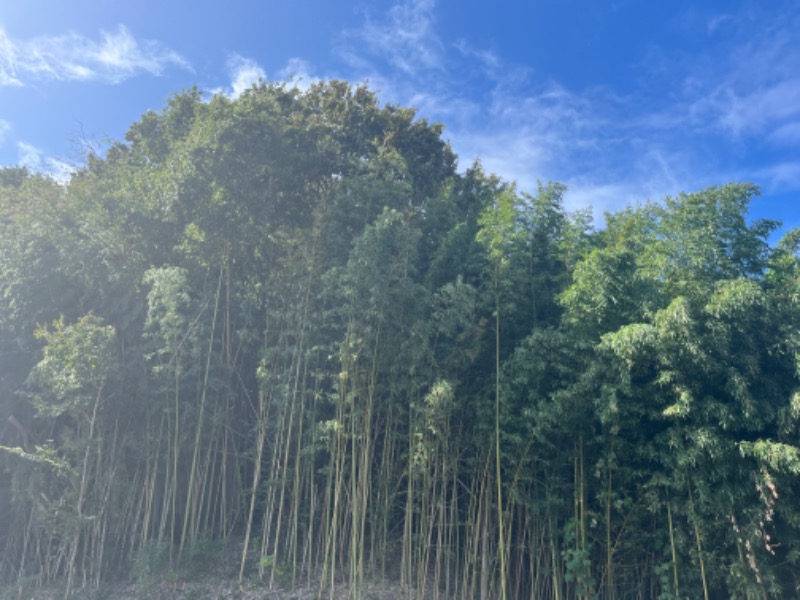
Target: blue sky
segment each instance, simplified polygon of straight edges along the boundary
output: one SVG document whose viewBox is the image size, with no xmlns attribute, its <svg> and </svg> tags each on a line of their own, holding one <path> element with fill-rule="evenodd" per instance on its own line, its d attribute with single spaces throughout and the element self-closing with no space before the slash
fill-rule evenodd
<svg viewBox="0 0 800 600">
<path fill-rule="evenodd" d="M 591 205 L 596 215 L 634 203 L 732 181 L 751 181 L 761 186 L 764 195 L 753 205 L 752 216 L 782 219 L 789 227 L 800 226 L 800 2 L 779 0 L 675 1 L 629 0 L 382 0 L 362 3 L 326 0 L 128 1 L 116 0 L 0 0 L 0 165 L 23 164 L 60 175 L 81 161 L 81 144 L 102 145 L 104 140 L 121 139 L 130 124 L 148 109 L 159 110 L 171 94 L 196 84 L 203 90 L 234 96 L 260 77 L 266 80 L 291 80 L 301 87 L 320 79 L 337 78 L 369 83 L 384 101 L 418 108 L 418 115 L 442 123 L 463 169 L 479 157 L 486 169 L 518 184 L 521 190 L 535 190 L 537 180 L 563 182 L 570 187 L 565 201 L 570 209 Z"/>
</svg>

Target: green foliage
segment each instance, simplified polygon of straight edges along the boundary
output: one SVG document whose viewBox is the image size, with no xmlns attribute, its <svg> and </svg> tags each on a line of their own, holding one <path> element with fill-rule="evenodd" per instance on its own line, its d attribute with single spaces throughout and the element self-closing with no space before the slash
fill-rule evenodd
<svg viewBox="0 0 800 600">
<path fill-rule="evenodd" d="M 800 267 L 797 230 L 770 246 L 775 221 L 750 221 L 747 209 L 759 191 L 749 184 L 727 184 L 606 215 L 606 227 L 594 231 L 590 212 L 567 213 L 562 184 L 540 184 L 531 195 L 483 171 L 478 162 L 460 174 L 440 126 L 418 118 L 413 109 L 382 105 L 370 89 L 331 80 L 303 90 L 262 82 L 235 99 L 186 90 L 142 118 L 102 156 L 93 154 L 65 186 L 20 168 L 0 169 L 0 423 L 0 486 L 12 491 L 0 500 L 0 581 L 35 596 L 35 587 L 63 581 L 67 592 L 119 576 L 160 585 L 184 572 L 197 577 L 219 564 L 226 541 L 248 532 L 239 570 L 254 564 L 264 585 L 294 587 L 318 580 L 321 594 L 343 581 L 359 599 L 369 577 L 399 577 L 406 593 L 455 597 L 683 597 L 786 597 L 800 586 L 800 483 Z"/>
<path fill-rule="evenodd" d="M 788 444 L 765 440 L 758 440 L 754 442 L 741 442 L 740 446 L 743 456 L 753 456 L 776 472 L 785 472 L 795 475 L 800 474 L 800 448 Z"/>
<path fill-rule="evenodd" d="M 141 584 L 151 584 L 162 581 L 165 577 L 169 569 L 169 552 L 167 547 L 162 543 L 156 542 L 143 546 L 136 550 L 132 557 L 131 575 L 134 580 Z"/>
<path fill-rule="evenodd" d="M 144 337 L 149 346 L 146 358 L 153 364 L 154 372 L 175 372 L 180 362 L 179 355 L 184 354 L 196 360 L 198 340 L 197 327 L 198 310 L 190 295 L 187 271 L 179 267 L 165 266 L 148 270 L 143 277 L 143 283 L 150 288 L 147 297 L 147 314 L 144 326 Z"/>
<path fill-rule="evenodd" d="M 219 561 L 224 548 L 223 540 L 209 537 L 202 537 L 193 541 L 188 550 L 188 556 L 185 566 L 190 576 L 196 578 L 212 571 Z"/>
<path fill-rule="evenodd" d="M 51 328 L 41 327 L 36 330 L 35 336 L 44 342 L 43 358 L 31 372 L 31 383 L 49 391 L 47 395 L 34 397 L 33 403 L 39 416 L 53 418 L 63 415 L 74 417 L 85 416 L 97 396 L 102 393 L 103 388 L 116 366 L 115 332 L 112 326 L 104 325 L 99 318 L 89 315 L 70 325 L 65 325 L 63 318 L 53 322 Z"/>
<path fill-rule="evenodd" d="M 520 226 L 520 203 L 515 189 L 511 188 L 501 192 L 496 196 L 494 205 L 486 208 L 477 221 L 480 227 L 477 236 L 478 241 L 486 247 L 490 259 L 497 269 L 502 269 L 508 266 L 515 245 L 521 241 L 523 233 Z"/>
</svg>

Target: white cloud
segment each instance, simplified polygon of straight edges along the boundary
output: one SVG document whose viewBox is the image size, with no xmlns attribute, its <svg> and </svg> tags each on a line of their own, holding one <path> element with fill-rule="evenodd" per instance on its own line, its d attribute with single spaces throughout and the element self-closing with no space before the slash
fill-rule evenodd
<svg viewBox="0 0 800 600">
<path fill-rule="evenodd" d="M 51 157 L 46 159 L 46 165 L 45 172 L 56 181 L 63 184 L 68 183 L 77 168 L 69 163 Z"/>
<path fill-rule="evenodd" d="M 369 58 L 376 58 L 385 61 L 408 76 L 412 76 L 432 70 L 441 71 L 444 66 L 444 46 L 436 33 L 434 14 L 435 0 L 403 0 L 392 6 L 385 18 L 373 20 L 368 16 L 366 24 L 362 28 L 345 32 L 338 47 L 339 54 L 353 67 L 361 71 L 373 69 Z"/>
<path fill-rule="evenodd" d="M 683 91 L 685 114 L 693 126 L 704 129 L 710 125 L 737 142 L 768 136 L 800 117 L 800 72 L 796 67 L 800 62 L 800 47 L 797 43 L 797 32 L 800 28 L 800 12 L 789 4 L 789 8 L 771 10 L 764 13 L 754 11 L 741 18 L 729 17 L 723 20 L 731 30 L 728 41 L 713 45 L 702 60 L 685 60 L 688 64 L 677 63 L 673 66 L 682 71 L 686 84 Z"/>
<path fill-rule="evenodd" d="M 298 58 L 291 58 L 288 62 L 286 66 L 277 73 L 278 78 L 289 83 L 291 87 L 297 88 L 301 91 L 306 91 L 313 85 L 322 79 L 311 74 L 311 65 L 306 60 Z"/>
<path fill-rule="evenodd" d="M 787 120 L 800 117 L 800 74 L 796 78 L 779 81 L 745 91 L 733 83 L 726 83 L 720 86 L 709 95 L 698 99 L 692 106 L 692 113 L 698 118 L 710 119 L 724 132 L 737 140 L 743 137 L 762 136 L 773 128 L 778 129 L 782 128 Z"/>
<path fill-rule="evenodd" d="M 17 142 L 18 158 L 18 165 L 24 167 L 32 171 L 41 173 L 50 177 L 60 183 L 67 183 L 77 168 L 72 165 L 59 159 L 44 156 L 42 150 L 35 146 L 26 142 Z"/>
<path fill-rule="evenodd" d="M 734 180 L 751 180 L 774 190 L 800 189 L 797 163 L 769 164 L 769 157 L 760 154 L 761 167 L 746 167 L 764 145 L 797 145 L 800 141 L 800 51 L 795 31 L 800 30 L 800 12 L 787 2 L 782 9 L 744 10 L 732 15 L 693 11 L 676 19 L 682 35 L 702 38 L 707 49 L 700 55 L 652 45 L 624 93 L 610 87 L 572 88 L 537 73 L 531 66 L 510 62 L 496 48 L 479 48 L 464 40 L 445 40 L 436 27 L 435 0 L 399 0 L 383 15 L 367 14 L 362 28 L 345 31 L 336 41 L 335 49 L 347 68 L 343 77 L 352 81 L 367 81 L 383 101 L 417 108 L 418 116 L 446 123 L 446 134 L 465 169 L 479 158 L 485 170 L 517 182 L 520 191 L 535 191 L 538 181 L 562 181 L 569 186 L 564 202 L 570 211 L 592 204 L 596 219 L 602 219 L 602 212 Z M 296 62 L 295 72 L 311 73 L 306 63 Z"/>
<path fill-rule="evenodd" d="M 556 180 L 578 185 L 579 189 L 569 198 L 587 200 L 591 189 L 601 195 L 595 205 L 602 210 L 612 208 L 606 203 L 632 201 L 634 189 L 650 176 L 649 170 L 656 161 L 650 156 L 646 165 L 614 165 L 610 157 L 621 152 L 631 159 L 640 158 L 641 150 L 631 148 L 636 138 L 629 122 L 628 101 L 616 97 L 610 90 L 597 88 L 576 92 L 554 81 L 539 81 L 530 67 L 509 62 L 495 51 L 475 47 L 462 39 L 446 45 L 435 29 L 433 0 L 399 0 L 382 19 L 368 18 L 362 29 L 349 31 L 340 39 L 339 52 L 361 78 L 367 77 L 383 100 L 416 107 L 419 116 L 444 122 L 447 126 L 445 132 L 460 160 L 460 168 L 465 169 L 478 158 L 486 171 L 517 182 L 521 191 L 534 191 L 539 181 Z M 635 184 L 628 175 L 617 185 L 608 182 L 626 166 L 637 174 Z M 664 172 L 670 171 L 666 164 L 657 166 Z M 610 194 L 621 189 L 627 190 L 625 194 Z M 572 200 L 570 208 L 578 208 Z"/>
<path fill-rule="evenodd" d="M 566 182 L 567 190 L 564 196 L 564 206 L 569 211 L 574 211 L 590 207 L 592 211 L 592 215 L 596 226 L 602 226 L 604 222 L 604 214 L 608 212 L 614 212 L 626 206 L 634 206 L 648 199 L 641 195 L 641 191 L 634 184 L 602 183 L 577 178 Z"/>
<path fill-rule="evenodd" d="M 231 79 L 231 89 L 228 95 L 232 98 L 237 98 L 243 93 L 259 82 L 266 79 L 266 72 L 257 62 L 252 59 L 241 56 L 237 54 L 232 54 L 228 60 L 228 68 Z"/>
<path fill-rule="evenodd" d="M 453 137 L 452 143 L 457 153 L 469 163 L 478 156 L 486 170 L 516 181 L 523 191 L 535 190 L 539 181 L 556 180 L 566 182 L 579 175 L 584 178 L 593 173 L 599 178 L 606 176 L 617 168 L 610 160 L 612 153 L 625 152 L 635 141 L 626 128 L 615 124 L 615 114 L 620 112 L 619 100 L 605 90 L 597 88 L 578 94 L 555 83 L 537 84 L 531 74 L 523 75 L 510 66 L 508 79 L 498 79 L 484 104 L 470 107 L 469 118 L 459 122 L 456 128 L 447 130 Z"/>
<path fill-rule="evenodd" d="M 480 160 L 484 170 L 518 182 L 523 191 L 535 189 L 537 179 L 541 178 L 553 158 L 544 145 L 540 144 L 533 136 L 527 136 L 522 133 L 499 129 L 494 132 L 485 131 L 474 134 L 454 132 L 453 146 L 460 159 L 459 167 L 466 168 L 476 160 Z"/>
<path fill-rule="evenodd" d="M 666 59 L 657 63 L 655 78 L 673 87 L 668 92 L 654 91 L 642 85 L 623 97 L 606 88 L 571 90 L 555 82 L 537 82 L 534 73 L 507 64 L 494 53 L 485 53 L 485 72 L 494 85 L 488 111 L 460 126 L 465 131 L 479 131 L 470 138 L 455 134 L 454 147 L 469 148 L 469 156 L 480 155 L 484 164 L 502 176 L 518 180 L 521 189 L 533 190 L 537 179 L 563 181 L 571 187 L 566 197 L 570 203 L 587 202 L 606 209 L 621 208 L 631 202 L 654 200 L 734 179 L 751 179 L 773 190 L 800 190 L 800 163 L 789 161 L 746 170 L 743 166 L 762 144 L 800 146 L 800 47 L 796 43 L 796 31 L 800 29 L 800 11 L 792 8 L 782 11 L 719 19 L 713 26 L 731 29 L 719 44 L 712 42 L 706 58 L 663 55 Z M 480 59 L 480 52 L 459 46 L 461 52 Z"/>
<path fill-rule="evenodd" d="M 42 164 L 42 153 L 40 149 L 26 142 L 17 142 L 18 156 L 18 164 L 31 170 L 39 170 Z"/>
<path fill-rule="evenodd" d="M 462 56 L 466 60 L 479 66 L 483 71 L 485 75 L 491 79 L 497 79 L 501 72 L 504 79 L 508 74 L 501 71 L 503 65 L 503 61 L 494 51 L 475 47 L 467 41 L 463 39 L 459 39 L 452 45 Z"/>
<path fill-rule="evenodd" d="M 96 41 L 74 32 L 56 36 L 42 36 L 26 40 L 13 40 L 0 28 L 0 86 L 19 86 L 34 81 L 99 81 L 107 83 L 117 83 L 143 73 L 159 75 L 171 66 L 191 70 L 189 63 L 176 52 L 153 40 L 137 41 L 125 26 L 120 25 L 114 32 L 101 31 L 101 40 Z"/>
<path fill-rule="evenodd" d="M 0 26 L 0 86 L 18 86 L 22 85 L 21 81 L 17 78 L 14 59 L 15 51 L 14 45 L 10 39 L 6 35 L 4 30 Z"/>
</svg>

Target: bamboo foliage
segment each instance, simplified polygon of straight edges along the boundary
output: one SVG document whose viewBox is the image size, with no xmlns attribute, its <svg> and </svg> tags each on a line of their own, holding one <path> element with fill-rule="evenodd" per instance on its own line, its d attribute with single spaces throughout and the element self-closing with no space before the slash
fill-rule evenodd
<svg viewBox="0 0 800 600">
<path fill-rule="evenodd" d="M 312 587 L 318 598 L 366 598 L 370 583 L 398 584 L 409 598 L 512 598 L 789 597 L 798 588 L 798 367 L 798 233 L 770 246 L 774 222 L 747 220 L 747 208 L 757 189 L 734 183 L 607 215 L 605 228 L 594 232 L 590 216 L 563 209 L 564 186 L 547 183 L 529 195 L 473 166 L 459 174 L 441 127 L 418 118 L 411 109 L 382 105 L 368 88 L 326 81 L 304 90 L 260 84 L 234 100 L 193 90 L 174 96 L 162 111 L 146 113 L 102 158 L 93 155 L 64 187 L 20 168 L 0 170 L 0 416 L 0 485 L 11 492 L 0 498 L 0 579 L 13 597 L 36 596 L 38 589 L 57 582 L 66 596 L 122 578 L 158 584 L 192 577 L 235 553 L 237 581 L 273 590 Z"/>
</svg>

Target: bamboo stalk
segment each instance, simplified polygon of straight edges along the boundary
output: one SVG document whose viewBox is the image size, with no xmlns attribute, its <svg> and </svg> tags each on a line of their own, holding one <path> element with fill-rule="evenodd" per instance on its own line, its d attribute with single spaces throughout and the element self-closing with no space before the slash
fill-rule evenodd
<svg viewBox="0 0 800 600">
<path fill-rule="evenodd" d="M 201 436 L 204 422 L 205 408 L 214 338 L 215 334 L 224 269 L 224 265 L 220 269 L 215 299 L 215 304 L 213 314 L 203 382 L 198 415 L 198 421 L 196 429 L 191 467 L 189 471 L 189 479 L 185 504 L 185 510 L 177 561 L 180 565 L 185 545 L 190 516 L 193 508 L 194 490 L 196 482 Z"/>
<path fill-rule="evenodd" d="M 677 554 L 674 533 L 673 518 L 672 516 L 671 503 L 668 497 L 666 502 L 668 521 L 670 545 L 672 561 L 673 579 L 675 590 L 675 596 L 680 599 L 677 558 Z"/>
<path fill-rule="evenodd" d="M 245 536 L 239 572 L 239 584 L 242 584 L 252 527 L 258 486 L 260 479 L 262 458 L 266 434 L 266 412 L 263 391 L 259 391 L 259 415 L 257 427 L 257 439 L 254 469 L 249 510 L 246 525 Z"/>
</svg>

